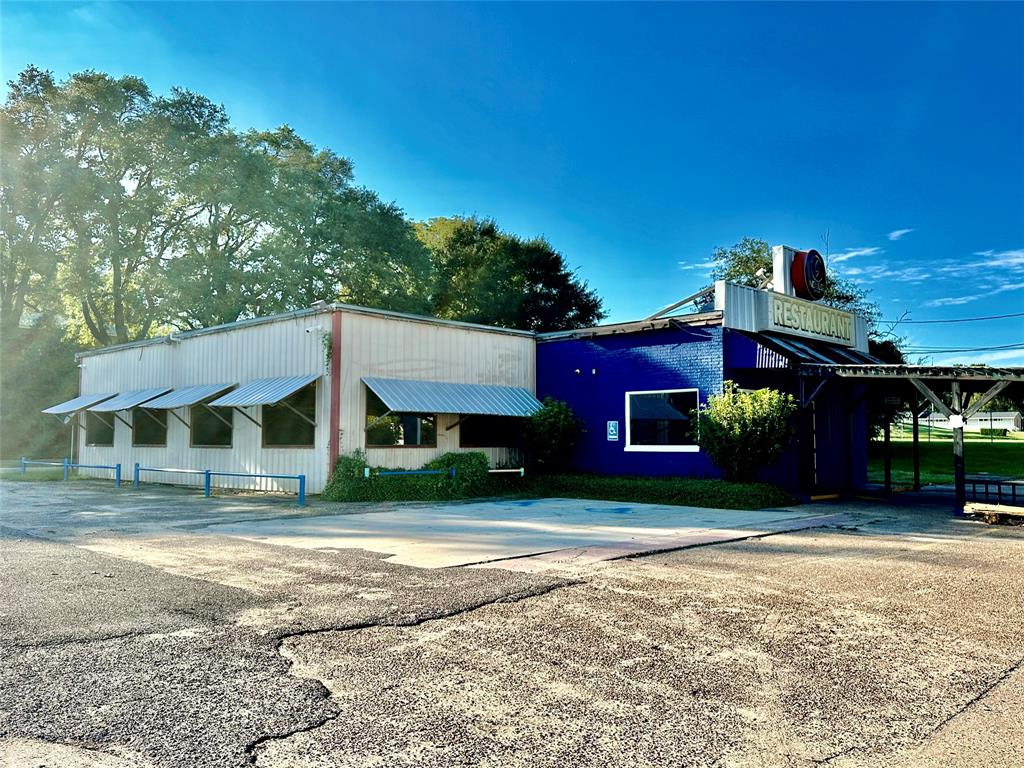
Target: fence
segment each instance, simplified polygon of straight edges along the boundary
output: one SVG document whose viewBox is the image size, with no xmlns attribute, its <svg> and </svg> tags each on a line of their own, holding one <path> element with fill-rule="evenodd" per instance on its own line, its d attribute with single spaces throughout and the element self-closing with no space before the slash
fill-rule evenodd
<svg viewBox="0 0 1024 768">
<path fill-rule="evenodd" d="M 966 484 L 970 489 L 969 495 L 974 502 L 983 502 L 1013 505 L 1024 505 L 1024 483 L 1011 481 L 983 480 L 968 479 Z M 979 493 L 979 485 L 983 490 Z"/>
<path fill-rule="evenodd" d="M 63 468 L 63 480 L 68 481 L 71 469 L 93 469 L 110 470 L 114 472 L 114 478 L 116 487 L 121 487 L 121 469 L 122 465 L 118 463 L 114 465 L 96 465 L 73 463 L 67 457 L 61 461 L 31 460 L 23 456 L 20 461 L 22 473 L 26 473 L 28 466 L 32 465 L 47 466 L 59 466 Z"/>
<path fill-rule="evenodd" d="M 370 467 L 364 467 L 364 478 L 388 476 L 403 476 L 426 475 L 449 475 L 453 480 L 456 476 L 456 468 L 452 467 L 448 469 L 428 470 L 387 470 L 372 472 Z"/>
<path fill-rule="evenodd" d="M 197 470 L 174 468 L 163 468 L 143 467 L 138 463 L 134 463 L 132 486 L 138 489 L 140 482 L 140 474 L 144 472 L 199 475 L 203 475 L 204 496 L 208 498 L 212 495 L 211 477 L 233 477 L 263 479 L 273 479 L 296 480 L 298 484 L 298 506 L 305 506 L 306 486 L 306 475 L 246 473 L 205 470 Z"/>
<path fill-rule="evenodd" d="M 136 462 L 133 467 L 132 488 L 139 488 L 141 472 L 146 472 L 203 476 L 204 496 L 208 498 L 212 495 L 211 478 L 216 476 L 267 479 L 297 480 L 298 485 L 298 506 L 305 506 L 306 488 L 306 475 L 244 473 L 189 469 L 144 467 Z M 21 472 L 26 473 L 29 466 L 55 466 L 63 468 L 63 480 L 69 480 L 70 469 L 96 469 L 113 471 L 116 488 L 122 486 L 122 467 L 120 463 L 113 465 L 98 465 L 73 463 L 67 458 L 60 461 L 34 460 L 22 457 L 20 461 Z"/>
</svg>

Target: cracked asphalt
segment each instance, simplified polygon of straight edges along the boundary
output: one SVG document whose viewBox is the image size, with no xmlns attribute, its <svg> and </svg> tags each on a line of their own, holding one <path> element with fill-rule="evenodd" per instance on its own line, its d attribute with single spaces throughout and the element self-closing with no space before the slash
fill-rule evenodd
<svg viewBox="0 0 1024 768">
<path fill-rule="evenodd" d="M 239 498 L 199 510 L 177 494 L 152 491 L 136 515 L 121 502 L 102 508 L 85 485 L 56 489 L 53 483 L 0 483 L 0 766 L 95 768 L 210 766 L 707 766 L 959 766 L 1024 765 L 1024 556 L 1024 530 L 951 520 L 944 509 L 862 503 L 830 508 L 846 514 L 843 526 L 795 532 L 537 574 L 482 568 L 419 569 L 362 550 L 305 550 L 198 532 L 200 517 L 252 515 L 256 505 Z"/>
</svg>

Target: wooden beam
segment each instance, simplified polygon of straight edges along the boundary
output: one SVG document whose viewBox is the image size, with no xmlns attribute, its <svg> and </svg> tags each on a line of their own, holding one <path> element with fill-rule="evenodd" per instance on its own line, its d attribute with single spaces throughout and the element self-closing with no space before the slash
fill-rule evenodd
<svg viewBox="0 0 1024 768">
<path fill-rule="evenodd" d="M 966 409 L 963 414 L 965 419 L 971 417 L 998 395 L 1008 386 L 1010 382 L 1004 380 L 996 383 L 985 392 L 978 401 Z"/>
<path fill-rule="evenodd" d="M 925 384 L 919 378 L 910 377 L 908 379 L 915 388 L 938 410 L 948 418 L 953 415 L 953 411 Z"/>
</svg>

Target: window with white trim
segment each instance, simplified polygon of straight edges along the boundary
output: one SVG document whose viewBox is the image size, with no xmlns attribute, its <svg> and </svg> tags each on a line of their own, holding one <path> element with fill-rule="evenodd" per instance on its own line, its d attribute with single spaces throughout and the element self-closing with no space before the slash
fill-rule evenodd
<svg viewBox="0 0 1024 768">
<path fill-rule="evenodd" d="M 639 452 L 695 452 L 699 450 L 697 443 L 697 420 L 696 413 L 699 403 L 698 389 L 676 389 L 671 390 L 637 391 L 625 393 L 626 433 L 625 450 Z"/>
</svg>

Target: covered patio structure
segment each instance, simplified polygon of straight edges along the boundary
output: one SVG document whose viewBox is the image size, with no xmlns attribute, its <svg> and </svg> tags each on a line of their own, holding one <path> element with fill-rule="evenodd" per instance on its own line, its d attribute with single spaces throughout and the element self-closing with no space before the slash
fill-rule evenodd
<svg viewBox="0 0 1024 768">
<path fill-rule="evenodd" d="M 967 500 L 967 482 L 964 457 L 964 422 L 999 395 L 1016 396 L 1024 389 L 1024 367 L 1001 368 L 985 366 L 959 365 L 946 366 L 916 365 L 817 363 L 803 363 L 797 368 L 804 404 L 811 402 L 831 382 L 858 383 L 864 386 L 860 396 L 889 407 L 909 404 L 912 418 L 914 489 L 920 490 L 919 415 L 925 402 L 948 419 L 953 436 L 952 457 L 956 506 L 962 510 Z M 885 491 L 891 492 L 890 419 L 886 419 L 884 429 Z"/>
</svg>

